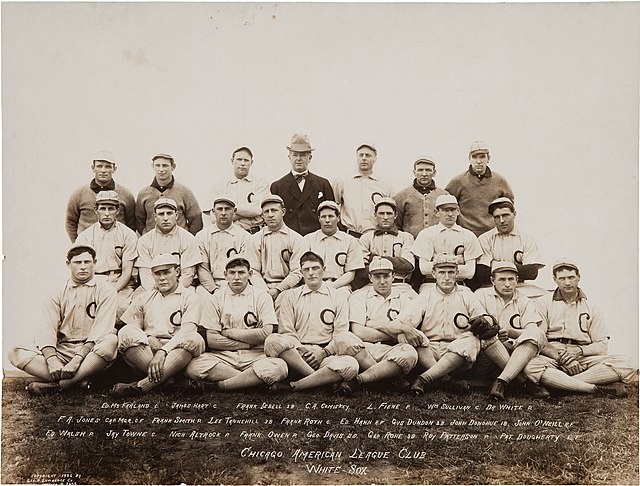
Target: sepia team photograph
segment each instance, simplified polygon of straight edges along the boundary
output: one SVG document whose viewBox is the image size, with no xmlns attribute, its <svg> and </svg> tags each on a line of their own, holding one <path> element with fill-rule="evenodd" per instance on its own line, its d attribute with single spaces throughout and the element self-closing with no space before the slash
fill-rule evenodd
<svg viewBox="0 0 640 486">
<path fill-rule="evenodd" d="M 369 484 L 638 484 L 638 174 L 640 119 L 640 6 L 637 2 L 533 3 L 360 3 L 4 2 L 0 5 L 2 85 L 3 368 L 0 471 L 1 484 Z"/>
</svg>

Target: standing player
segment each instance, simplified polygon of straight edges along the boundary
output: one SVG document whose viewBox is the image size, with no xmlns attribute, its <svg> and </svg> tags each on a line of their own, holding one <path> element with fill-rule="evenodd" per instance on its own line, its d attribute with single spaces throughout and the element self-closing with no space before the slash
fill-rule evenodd
<svg viewBox="0 0 640 486">
<path fill-rule="evenodd" d="M 340 211 L 338 204 L 333 201 L 323 201 L 318 208 L 318 212 L 321 228 L 318 230 L 303 237 L 304 250 L 310 250 L 322 258 L 326 266 L 325 272 L 323 277 L 329 286 L 351 292 L 350 284 L 353 280 L 358 269 L 364 268 L 364 264 L 361 247 L 355 238 L 339 230 L 338 226 Z"/>
<path fill-rule="evenodd" d="M 553 265 L 553 278 L 558 287 L 554 292 L 544 296 L 536 301 L 549 344 L 540 355 L 532 359 L 525 367 L 525 375 L 534 382 L 549 388 L 577 393 L 602 394 L 618 397 L 625 397 L 629 392 L 623 384 L 631 383 L 636 373 L 629 365 L 627 358 L 623 356 L 607 355 L 609 337 L 606 330 L 600 310 L 590 302 L 580 287 L 580 269 L 574 262 L 566 258 L 561 258 Z"/>
<path fill-rule="evenodd" d="M 341 221 L 346 233 L 358 238 L 367 230 L 374 228 L 375 224 L 374 211 L 374 205 L 381 197 L 389 197 L 393 194 L 390 185 L 385 181 L 376 176 L 373 172 L 375 163 L 377 159 L 377 150 L 373 144 L 366 143 L 360 145 L 356 150 L 356 156 L 358 169 L 355 175 L 337 181 L 334 188 L 335 200 L 340 205 Z"/>
<path fill-rule="evenodd" d="M 212 209 L 204 212 L 210 213 L 213 225 L 206 227 L 197 234 L 196 238 L 203 260 L 197 267 L 197 272 L 200 284 L 195 290 L 202 296 L 208 297 L 216 291 L 226 282 L 224 272 L 227 259 L 233 254 L 244 253 L 250 234 L 233 221 L 236 213 L 236 206 L 234 200 L 228 196 L 220 195 L 213 200 Z"/>
<path fill-rule="evenodd" d="M 287 365 L 282 359 L 266 357 L 264 353 L 264 340 L 277 328 L 278 324 L 272 300 L 266 292 L 248 284 L 251 273 L 249 262 L 241 255 L 232 255 L 227 261 L 224 272 L 228 285 L 219 290 L 205 309 L 214 314 L 209 318 L 204 320 L 209 351 L 192 360 L 185 371 L 186 376 L 194 380 L 199 388 L 228 391 L 264 385 L 269 386 L 287 377 Z"/>
<path fill-rule="evenodd" d="M 388 259 L 393 264 L 394 272 L 393 286 L 413 299 L 416 294 L 410 284 L 411 274 L 413 270 L 415 258 L 412 249 L 414 242 L 413 236 L 406 232 L 397 230 L 395 223 L 397 214 L 395 200 L 387 197 L 378 200 L 374 207 L 376 223 L 375 229 L 367 232 L 360 237 L 359 241 L 362 248 L 363 256 L 367 263 L 371 261 L 373 257 L 378 256 Z"/>
<path fill-rule="evenodd" d="M 219 196 L 224 195 L 235 201 L 236 210 L 233 216 L 233 222 L 249 233 L 254 234 L 264 225 L 261 215 L 260 202 L 270 194 L 268 183 L 250 174 L 250 170 L 253 163 L 253 153 L 249 148 L 244 146 L 237 149 L 232 153 L 231 162 L 233 169 L 233 177 L 225 181 L 216 184 L 207 202 Z"/>
<path fill-rule="evenodd" d="M 118 294 L 118 304 L 116 317 L 118 320 L 131 302 L 132 295 L 136 287 L 136 280 L 133 276 L 134 261 L 137 256 L 137 237 L 134 231 L 116 220 L 120 210 L 119 195 L 114 191 L 101 191 L 96 196 L 95 212 L 99 221 L 92 225 L 79 235 L 75 242 L 93 247 L 96 251 L 97 262 L 94 273 L 98 279 L 102 278 L 113 284 Z"/>
<path fill-rule="evenodd" d="M 312 252 L 305 252 L 300 259 L 301 269 L 305 284 L 284 293 L 278 315 L 280 323 L 278 333 L 269 335 L 265 342 L 266 356 L 283 358 L 291 371 L 303 377 L 299 380 L 288 383 L 275 383 L 271 389 L 275 391 L 301 391 L 316 387 L 355 379 L 358 372 L 358 363 L 353 357 L 338 354 L 339 347 L 336 341 L 342 333 L 349 333 L 348 305 L 344 294 L 328 286 L 323 281 L 324 263 L 320 257 Z"/>
<path fill-rule="evenodd" d="M 141 396 L 172 377 L 203 352 L 205 347 L 204 341 L 197 331 L 202 318 L 204 301 L 192 291 L 179 285 L 180 265 L 178 257 L 170 254 L 160 254 L 152 260 L 151 269 L 155 283 L 155 289 L 138 295 L 122 317 L 125 326 L 118 332 L 119 349 L 128 365 L 142 374 L 144 378 L 136 382 L 115 384 L 111 391 L 112 396 L 119 398 Z"/>
<path fill-rule="evenodd" d="M 293 170 L 271 184 L 270 189 L 272 194 L 280 196 L 286 209 L 284 221 L 287 226 L 301 235 L 305 235 L 321 228 L 317 216 L 317 209 L 320 203 L 326 200 L 334 200 L 334 195 L 331 185 L 328 180 L 310 172 L 308 168 L 312 158 L 312 149 L 308 135 L 294 134 L 292 138 L 288 156 Z"/>
<path fill-rule="evenodd" d="M 90 377 L 110 364 L 116 358 L 117 344 L 114 328 L 117 299 L 114 287 L 107 282 L 94 280 L 94 271 L 96 252 L 91 246 L 76 243 L 67 251 L 66 259 L 70 272 L 70 278 L 62 289 L 47 300 L 44 307 L 44 319 L 35 331 L 34 345 L 14 347 L 9 354 L 9 360 L 13 365 L 40 380 L 29 383 L 27 387 L 28 393 L 35 396 L 46 395 L 80 386 L 86 386 Z"/>
<path fill-rule="evenodd" d="M 155 257 L 164 253 L 178 256 L 181 268 L 180 282 L 183 287 L 187 288 L 192 285 L 197 265 L 203 261 L 196 238 L 187 231 L 177 225 L 177 203 L 171 199 L 161 197 L 154 202 L 154 215 L 156 223 L 155 229 L 141 236 L 138 241 L 138 258 L 135 265 L 139 270 L 140 284 L 146 292 L 154 289 L 156 284 L 152 274 L 150 265 Z"/>
<path fill-rule="evenodd" d="M 99 152 L 92 160 L 91 169 L 95 176 L 88 185 L 84 185 L 73 192 L 68 202 L 66 214 L 66 230 L 71 242 L 75 242 L 77 235 L 98 221 L 95 211 L 95 202 L 96 194 L 101 191 L 116 191 L 119 195 L 121 202 L 121 210 L 118 215 L 118 221 L 135 231 L 136 227 L 135 213 L 136 209 L 133 194 L 127 189 L 114 181 L 113 176 L 117 169 L 115 159 L 110 152 Z"/>
<path fill-rule="evenodd" d="M 174 180 L 173 171 L 177 168 L 172 155 L 162 154 L 153 155 L 151 165 L 155 173 L 155 177 L 150 185 L 140 190 L 136 203 L 136 211 L 137 231 L 142 235 L 152 230 L 155 226 L 154 209 L 154 203 L 160 197 L 172 199 L 176 204 L 177 218 L 177 225 L 187 230 L 193 235 L 197 234 L 203 227 L 203 222 L 200 207 L 194 195 L 190 189 Z"/>
<path fill-rule="evenodd" d="M 505 178 L 492 171 L 488 166 L 491 157 L 487 145 L 481 141 L 474 141 L 469 150 L 469 158 L 470 164 L 467 171 L 453 178 L 446 187 L 446 191 L 456 197 L 460 205 L 459 225 L 473 232 L 477 237 L 493 228 L 493 220 L 486 210 L 490 202 L 499 197 L 507 197 L 514 201 L 513 192 Z"/>
</svg>

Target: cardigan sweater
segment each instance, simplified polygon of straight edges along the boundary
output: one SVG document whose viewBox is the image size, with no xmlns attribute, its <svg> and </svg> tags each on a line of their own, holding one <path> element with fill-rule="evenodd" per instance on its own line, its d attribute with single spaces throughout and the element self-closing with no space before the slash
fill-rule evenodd
<svg viewBox="0 0 640 486">
<path fill-rule="evenodd" d="M 397 211 L 396 224 L 399 229 L 410 233 L 415 239 L 422 229 L 437 224 L 439 221 L 436 214 L 435 205 L 437 197 L 448 193 L 443 189 L 437 188 L 433 180 L 431 185 L 421 192 L 413 185 L 402 190 L 394 196 L 397 206 Z"/>
</svg>

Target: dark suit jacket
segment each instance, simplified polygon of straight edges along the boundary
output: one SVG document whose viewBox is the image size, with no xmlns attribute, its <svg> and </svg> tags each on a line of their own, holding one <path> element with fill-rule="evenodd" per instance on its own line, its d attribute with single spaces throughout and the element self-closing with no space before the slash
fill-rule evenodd
<svg viewBox="0 0 640 486">
<path fill-rule="evenodd" d="M 318 205 L 325 200 L 335 201 L 333 190 L 328 180 L 315 174 L 311 173 L 307 176 L 302 193 L 291 171 L 278 180 L 273 182 L 270 187 L 271 193 L 280 196 L 285 204 L 285 212 L 284 221 L 287 226 L 302 235 L 310 233 L 320 229 L 317 210 Z"/>
</svg>

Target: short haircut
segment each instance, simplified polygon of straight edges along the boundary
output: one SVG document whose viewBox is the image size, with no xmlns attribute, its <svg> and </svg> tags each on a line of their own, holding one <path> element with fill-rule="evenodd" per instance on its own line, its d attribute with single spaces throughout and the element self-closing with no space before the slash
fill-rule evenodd
<svg viewBox="0 0 640 486">
<path fill-rule="evenodd" d="M 231 261 L 225 265 L 225 271 L 231 269 L 231 268 L 242 267 L 246 268 L 249 272 L 250 268 L 250 264 L 249 261 L 243 258 L 239 258 Z"/>
<path fill-rule="evenodd" d="M 96 258 L 96 250 L 89 246 L 77 246 L 70 249 L 67 253 L 66 258 L 68 262 L 72 260 L 72 258 L 83 253 L 88 252 L 92 257 L 94 261 Z"/>
<path fill-rule="evenodd" d="M 558 272 L 562 270 L 566 270 L 573 271 L 575 272 L 577 276 L 581 276 L 579 270 L 572 266 L 566 265 L 568 266 L 562 265 L 560 265 L 553 269 L 553 277 L 556 277 Z"/>
<path fill-rule="evenodd" d="M 516 213 L 515 206 L 510 202 L 505 201 L 494 204 L 491 205 L 491 214 L 492 216 L 496 209 L 510 209 L 512 213 Z"/>
<path fill-rule="evenodd" d="M 324 262 L 322 258 L 318 255 L 312 251 L 308 251 L 304 253 L 300 259 L 300 264 L 301 268 L 302 266 L 305 262 L 316 262 L 320 263 L 320 265 L 324 267 Z"/>
</svg>

